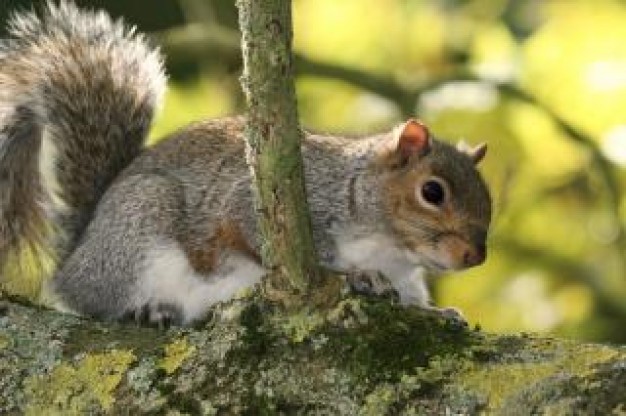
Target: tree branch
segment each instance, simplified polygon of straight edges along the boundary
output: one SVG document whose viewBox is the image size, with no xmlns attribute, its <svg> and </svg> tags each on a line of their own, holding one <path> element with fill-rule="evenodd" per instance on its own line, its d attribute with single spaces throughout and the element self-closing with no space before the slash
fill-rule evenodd
<svg viewBox="0 0 626 416">
<path fill-rule="evenodd" d="M 626 349 L 529 336 L 492 335 L 457 327 L 418 308 L 405 308 L 384 302 L 354 297 L 345 298 L 326 314 L 288 315 L 254 295 L 213 307 L 211 320 L 200 328 L 163 331 L 131 325 L 109 324 L 7 302 L 0 309 L 0 414 L 296 414 L 371 415 L 394 414 L 524 414 L 554 412 L 565 414 L 615 414 L 626 407 Z"/>
<path fill-rule="evenodd" d="M 248 105 L 246 130 L 247 148 L 247 159 L 254 175 L 259 229 L 262 235 L 261 252 L 264 266 L 270 270 L 269 281 L 275 290 L 282 293 L 283 303 L 291 303 L 295 299 L 302 301 L 309 300 L 311 292 L 320 291 L 322 284 L 322 275 L 313 241 L 311 223 L 304 183 L 304 170 L 301 152 L 302 131 L 299 126 L 294 84 L 291 46 L 292 32 L 291 0 L 239 0 L 237 4 L 239 9 L 244 67 L 241 83 Z"/>
</svg>

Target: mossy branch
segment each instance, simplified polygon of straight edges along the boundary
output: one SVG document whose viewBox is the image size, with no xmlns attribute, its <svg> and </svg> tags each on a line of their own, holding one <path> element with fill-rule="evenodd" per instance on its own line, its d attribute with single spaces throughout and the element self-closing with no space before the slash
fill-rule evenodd
<svg viewBox="0 0 626 416">
<path fill-rule="evenodd" d="M 523 335 L 496 336 L 459 327 L 417 308 L 404 308 L 385 301 L 348 297 L 326 312 L 288 315 L 254 295 L 214 307 L 210 321 L 195 329 L 160 330 L 129 325 L 103 323 L 5 301 L 0 313 L 0 414 L 98 415 L 105 414 L 330 414 L 339 415 L 426 414 L 619 414 L 626 406 L 626 349 Z"/>
</svg>

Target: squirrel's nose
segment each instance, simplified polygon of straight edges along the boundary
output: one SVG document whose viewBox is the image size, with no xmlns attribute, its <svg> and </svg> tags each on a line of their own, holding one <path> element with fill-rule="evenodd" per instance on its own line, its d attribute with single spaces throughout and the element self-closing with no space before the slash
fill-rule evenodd
<svg viewBox="0 0 626 416">
<path fill-rule="evenodd" d="M 484 262 L 486 258 L 486 247 L 484 243 L 482 243 L 466 250 L 463 257 L 464 265 L 466 267 L 470 267 L 478 265 Z"/>
</svg>

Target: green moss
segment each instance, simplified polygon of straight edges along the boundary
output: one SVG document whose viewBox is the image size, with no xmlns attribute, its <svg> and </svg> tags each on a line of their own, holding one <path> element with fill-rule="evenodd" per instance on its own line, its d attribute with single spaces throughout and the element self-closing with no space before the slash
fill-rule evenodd
<svg viewBox="0 0 626 416">
<path fill-rule="evenodd" d="M 53 369 L 49 374 L 32 376 L 25 380 L 24 387 L 27 404 L 24 412 L 28 415 L 52 414 L 65 415 L 74 415 L 95 412 L 107 411 L 115 402 L 113 393 L 121 381 L 123 376 L 131 363 L 135 361 L 135 356 L 132 352 L 125 350 L 113 350 L 105 353 L 88 354 L 75 365 L 62 364 Z"/>
<path fill-rule="evenodd" d="M 163 369 L 168 375 L 173 373 L 181 366 L 184 361 L 195 353 L 196 347 L 190 344 L 186 338 L 180 338 L 165 346 L 164 349 L 164 356 L 159 363 L 159 367 Z"/>
<path fill-rule="evenodd" d="M 396 382 L 408 371 L 412 371 L 416 368 L 427 366 L 432 357 L 452 355 L 462 355 L 463 351 L 478 340 L 475 334 L 463 328 L 448 325 L 445 320 L 432 316 L 417 308 L 408 308 L 390 305 L 386 302 L 363 301 L 358 303 L 356 311 L 354 302 L 343 304 L 345 309 L 341 312 L 342 318 L 337 321 L 355 327 L 347 330 L 340 327 L 328 328 L 326 334 L 329 340 L 325 353 L 332 357 L 336 357 L 338 366 L 350 369 L 355 376 L 364 378 L 373 382 Z"/>
<path fill-rule="evenodd" d="M 6 348 L 10 345 L 11 341 L 9 338 L 0 334 L 0 349 L 2 349 Z"/>
<path fill-rule="evenodd" d="M 388 414 L 391 406 L 399 400 L 398 393 L 396 386 L 388 384 L 383 384 L 378 386 L 370 393 L 365 398 L 365 402 L 360 410 L 360 414 L 366 416 L 375 416 Z"/>
<path fill-rule="evenodd" d="M 249 351 L 254 355 L 265 354 L 273 341 L 273 337 L 269 335 L 266 321 L 268 317 L 272 312 L 268 309 L 266 305 L 255 303 L 251 303 L 240 312 L 239 322 L 244 330 L 242 338 L 244 345 L 242 355 L 247 355 Z"/>
<path fill-rule="evenodd" d="M 101 351 L 105 348 L 126 349 L 134 351 L 138 355 L 153 354 L 157 354 L 161 353 L 163 346 L 171 337 L 172 333 L 176 334 L 176 330 L 169 332 L 151 328 L 138 326 L 134 324 L 124 324 L 112 323 L 104 324 L 100 322 L 87 320 L 83 325 L 77 325 L 72 328 L 67 337 L 67 341 L 62 349 L 65 357 L 72 357 L 80 353 Z"/>
</svg>

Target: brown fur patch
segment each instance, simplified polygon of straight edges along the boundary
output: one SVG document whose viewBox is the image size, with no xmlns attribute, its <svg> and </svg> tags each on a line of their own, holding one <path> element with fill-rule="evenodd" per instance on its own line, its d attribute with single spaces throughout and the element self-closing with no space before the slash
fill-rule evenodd
<svg viewBox="0 0 626 416">
<path fill-rule="evenodd" d="M 240 252 L 256 260 L 260 263 L 260 256 L 255 251 L 247 242 L 240 229 L 234 222 L 224 222 L 218 227 L 213 235 L 208 238 L 205 243 L 200 246 L 194 247 L 187 247 L 186 252 L 189 260 L 192 266 L 198 273 L 207 274 L 214 270 L 221 255 L 227 250 L 232 250 Z"/>
</svg>

